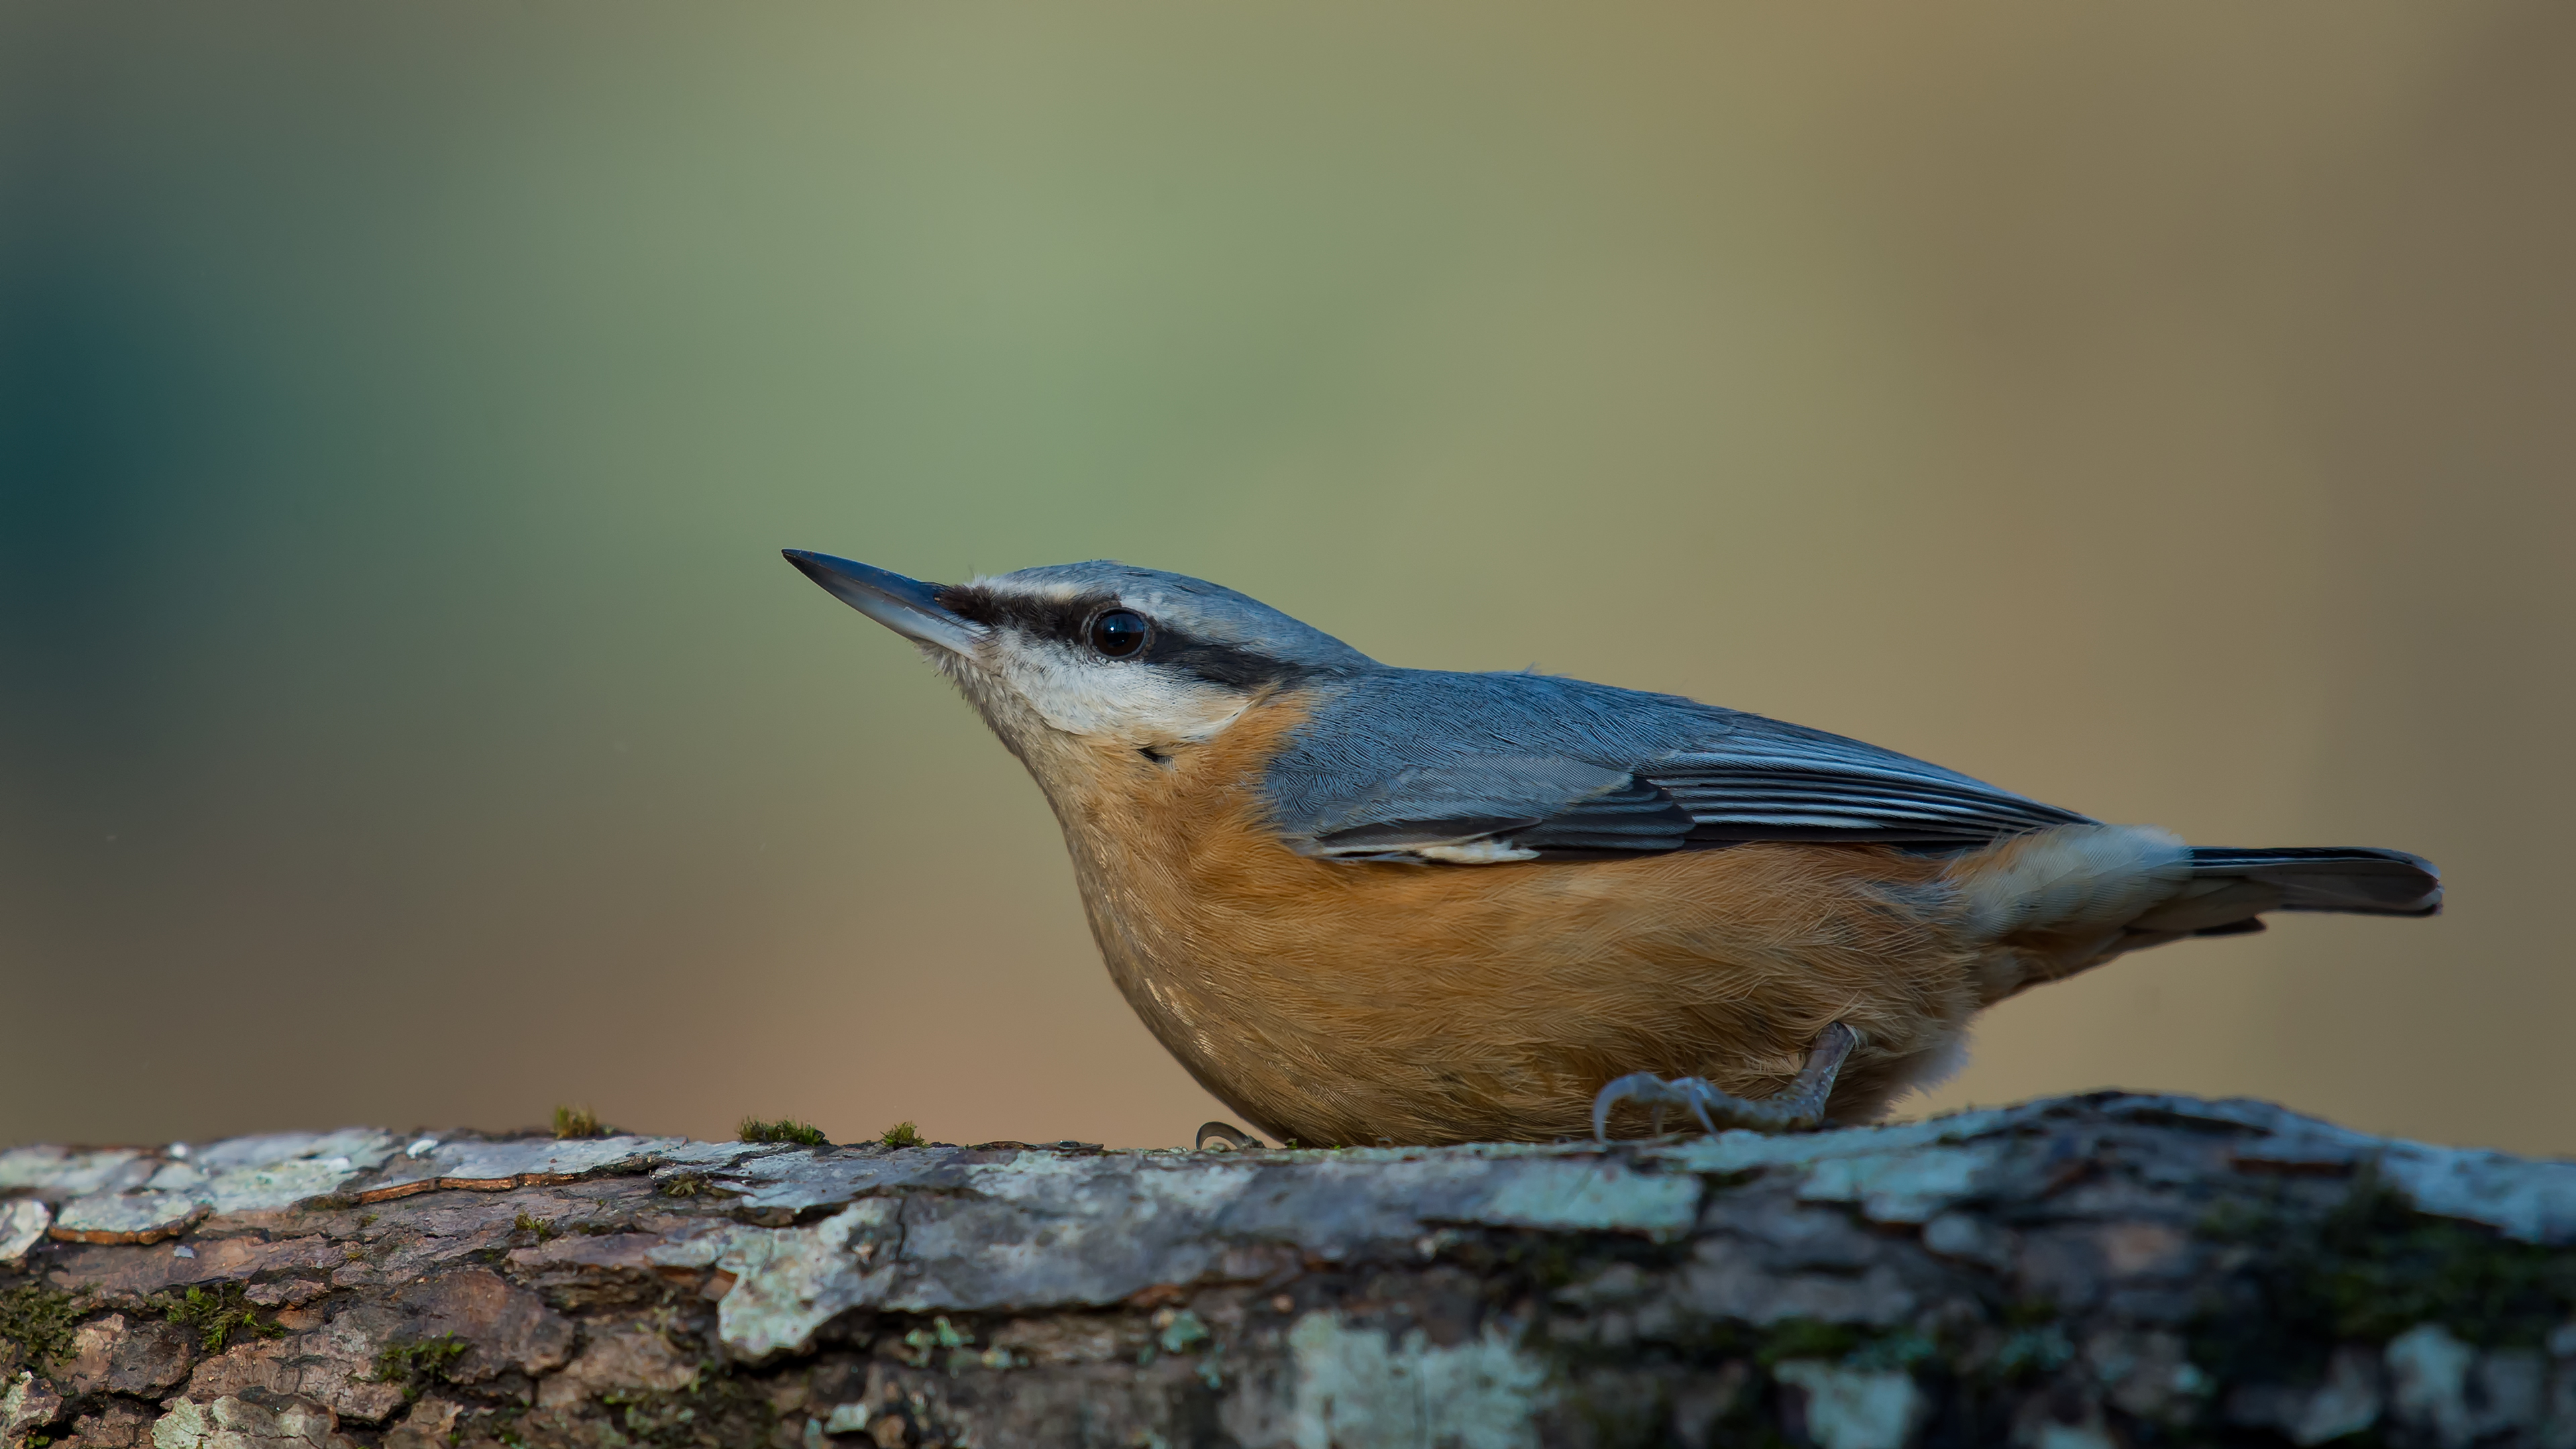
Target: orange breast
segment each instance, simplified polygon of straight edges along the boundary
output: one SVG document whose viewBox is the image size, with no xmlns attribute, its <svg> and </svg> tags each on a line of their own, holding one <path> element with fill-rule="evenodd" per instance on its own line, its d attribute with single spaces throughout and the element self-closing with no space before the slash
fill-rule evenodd
<svg viewBox="0 0 2576 1449">
<path fill-rule="evenodd" d="M 1737 1095 L 1760 1096 L 1784 1085 L 1823 1026 L 1842 1019 L 1866 1038 L 1834 1099 L 1836 1118 L 1872 1115 L 1914 1062 L 1948 1044 L 1976 1006 L 1967 951 L 1941 923 L 1947 896 L 1931 863 L 1880 847 L 1766 843 L 1621 860 L 1460 866 L 1333 861 L 1298 855 L 1265 823 L 1260 770 L 1304 711 L 1290 698 L 1259 706 L 1213 741 L 1158 762 L 1110 749 L 1056 795 L 1089 916 L 1114 978 L 1155 1034 L 1212 1092 L 1267 1132 L 1311 1144 L 1550 1138 L 1588 1133 L 1591 1095 L 1609 1078 L 1635 1071 L 1704 1076 Z"/>
</svg>

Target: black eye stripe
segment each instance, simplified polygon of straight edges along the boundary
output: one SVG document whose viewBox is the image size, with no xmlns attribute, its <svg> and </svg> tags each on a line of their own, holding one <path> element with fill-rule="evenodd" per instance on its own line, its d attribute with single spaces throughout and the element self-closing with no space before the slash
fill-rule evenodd
<svg viewBox="0 0 2576 1449">
<path fill-rule="evenodd" d="M 938 602 L 963 617 L 988 626 L 1012 629 L 1028 635 L 1077 644 L 1083 643 L 1090 622 L 1095 615 L 1121 606 L 1114 596 L 1099 594 L 1053 599 L 1000 594 L 978 586 L 953 586 L 942 591 Z"/>
<path fill-rule="evenodd" d="M 1098 657 L 1099 653 L 1090 637 L 1095 621 L 1114 611 L 1134 614 L 1146 621 L 1145 647 L 1122 657 L 1125 661 L 1178 670 L 1205 682 L 1246 690 L 1296 682 L 1317 671 L 1248 649 L 1198 638 L 1180 627 L 1128 607 L 1113 594 L 1095 593 L 1059 599 L 1000 593 L 975 584 L 944 587 L 937 599 L 942 606 L 973 622 L 1061 642 Z"/>
<path fill-rule="evenodd" d="M 1295 683 L 1317 672 L 1304 666 L 1241 648 L 1199 640 L 1175 630 L 1158 627 L 1144 659 L 1155 666 L 1178 669 L 1204 682 L 1245 690 Z"/>
</svg>

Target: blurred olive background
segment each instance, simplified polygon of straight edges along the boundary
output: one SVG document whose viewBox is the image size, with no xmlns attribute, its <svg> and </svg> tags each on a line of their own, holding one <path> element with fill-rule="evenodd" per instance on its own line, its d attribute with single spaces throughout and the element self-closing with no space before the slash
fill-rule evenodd
<svg viewBox="0 0 2576 1449">
<path fill-rule="evenodd" d="M 1176 1142 L 1221 1115 L 1130 1017 L 1086 938 L 1051 816 L 1020 770 L 910 651 L 791 572 L 774 550 L 810 546 L 936 579 L 1102 555 L 1218 578 L 1405 665 L 1545 669 L 1719 701 L 1869 738 L 2107 818 L 2167 824 L 2206 844 L 2392 844 L 2446 868 L 2451 913 L 2430 923 L 2287 917 L 2269 935 L 2161 950 L 1998 1009 L 1970 1069 L 1918 1110 L 2108 1085 L 2270 1097 L 2376 1131 L 2576 1151 L 2568 935 L 2576 587 L 2576 8 L 2539 4 L 1753 6 L 246 4 L 6 4 L 0 36 L 0 1140 L 156 1139 L 352 1122 L 513 1127 L 575 1102 L 634 1128 L 726 1135 L 741 1114 L 806 1116 L 846 1141 L 911 1117 L 932 1137 Z"/>
</svg>

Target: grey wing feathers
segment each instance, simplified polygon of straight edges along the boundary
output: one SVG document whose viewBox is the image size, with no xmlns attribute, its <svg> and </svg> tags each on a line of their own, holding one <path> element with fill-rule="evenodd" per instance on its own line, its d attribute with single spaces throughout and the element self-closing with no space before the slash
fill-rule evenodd
<svg viewBox="0 0 2576 1449">
<path fill-rule="evenodd" d="M 1695 839 L 1698 822 L 1686 807 L 1653 782 L 1631 779 L 1620 788 L 1590 798 L 1509 837 L 1510 845 L 1548 855 L 1661 852 L 1685 847 Z"/>
<path fill-rule="evenodd" d="M 1681 699 L 1535 675 L 1481 675 L 1389 670 L 1360 677 L 1323 700 L 1272 764 L 1266 783 L 1278 825 L 1300 848 L 1329 855 L 1387 856 L 1484 839 L 1510 851 L 1513 858 L 1639 853 L 1766 839 L 1887 841 L 1953 849 L 2084 818 L 1862 742 Z"/>
<path fill-rule="evenodd" d="M 1327 854 L 1359 854 L 1461 842 L 1531 829 L 1584 808 L 1600 798 L 1631 793 L 1629 772 L 1559 757 L 1473 756 L 1462 759 L 1403 766 L 1363 790 L 1326 803 L 1308 832 Z M 1679 834 L 1689 829 L 1685 816 Z"/>
<path fill-rule="evenodd" d="M 1746 727 L 1722 749 L 1679 754 L 1642 764 L 1636 773 L 1664 789 L 1695 818 L 1694 839 L 1705 841 L 1804 838 L 1972 845 L 2046 826 L 2086 822 L 2086 817 L 1996 789 L 1965 776 L 1837 736 L 1745 715 Z"/>
</svg>

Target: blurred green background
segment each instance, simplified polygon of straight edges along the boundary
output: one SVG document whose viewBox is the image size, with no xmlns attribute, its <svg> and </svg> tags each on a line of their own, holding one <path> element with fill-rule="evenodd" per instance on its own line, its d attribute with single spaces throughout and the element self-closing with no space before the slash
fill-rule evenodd
<svg viewBox="0 0 2576 1449">
<path fill-rule="evenodd" d="M 2567 1051 L 2576 573 L 2576 7 L 2540 4 L 1407 5 L 249 4 L 5 4 L 0 25 L 0 1140 L 153 1139 L 354 1122 L 511 1127 L 573 1102 L 633 1128 L 725 1135 L 742 1113 L 807 1116 L 845 1140 L 911 1117 L 931 1136 L 1173 1143 L 1218 1114 L 1115 996 L 1084 931 L 1051 817 L 1021 771 L 910 651 L 778 562 L 794 544 L 936 578 L 1102 555 L 1221 579 L 1399 664 L 1548 670 L 1694 695 L 1880 741 L 2109 819 L 2167 824 L 2204 843 L 2399 845 L 2446 868 L 2451 914 L 2427 923 L 2290 917 L 2265 936 L 2159 950 L 1998 1009 L 1969 1071 L 1917 1110 L 2106 1085 L 2271 1097 L 2372 1130 L 2576 1151 Z"/>
</svg>

